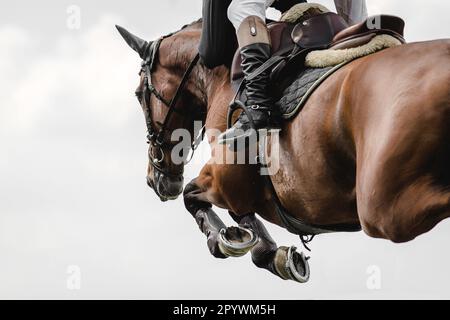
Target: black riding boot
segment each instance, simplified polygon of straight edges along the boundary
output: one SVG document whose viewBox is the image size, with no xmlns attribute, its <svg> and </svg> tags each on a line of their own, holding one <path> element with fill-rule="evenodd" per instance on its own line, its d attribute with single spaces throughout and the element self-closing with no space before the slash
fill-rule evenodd
<svg viewBox="0 0 450 320">
<path fill-rule="evenodd" d="M 253 78 L 249 77 L 253 72 L 264 64 L 271 56 L 271 49 L 267 27 L 263 21 L 257 17 L 253 16 L 245 19 L 238 31 L 238 38 L 241 49 L 242 66 L 245 78 L 245 87 L 248 100 L 246 104 L 248 112 L 253 120 L 256 130 L 274 127 L 272 116 L 273 111 L 273 102 L 268 92 L 268 87 L 270 74 L 269 70 L 264 72 Z M 234 125 L 219 137 L 219 143 L 224 144 L 234 143 L 257 133 L 252 128 L 248 117 L 243 112 Z"/>
</svg>

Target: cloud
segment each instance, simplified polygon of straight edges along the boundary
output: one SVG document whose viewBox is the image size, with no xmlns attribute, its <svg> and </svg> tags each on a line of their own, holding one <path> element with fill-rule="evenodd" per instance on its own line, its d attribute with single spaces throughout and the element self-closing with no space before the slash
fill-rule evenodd
<svg viewBox="0 0 450 320">
<path fill-rule="evenodd" d="M 22 56 L 17 56 L 16 52 L 38 53 L 39 43 L 29 40 L 34 38 L 34 34 L 17 28 L 5 27 L 0 30 L 0 41 L 8 43 L 7 50 L 2 52 L 1 61 L 9 61 L 0 65 L 0 69 L 6 77 L 2 77 L 1 86 L 10 89 L 3 93 L 1 101 L 2 111 L 1 128 L 5 130 L 27 133 L 32 132 L 44 117 L 63 112 L 71 113 L 70 108 L 76 108 L 78 113 L 107 125 L 118 126 L 126 122 L 134 111 L 126 107 L 130 102 L 133 92 L 130 83 L 137 82 L 138 60 L 116 34 L 114 26 L 120 19 L 110 15 L 104 15 L 97 24 L 84 33 L 74 33 L 63 36 L 54 46 L 51 52 L 42 55 L 32 54 L 24 61 Z M 17 70 L 12 66 L 25 66 Z M 135 70 L 131 69 L 129 65 L 135 65 Z M 15 77 L 9 78 L 15 73 Z"/>
<path fill-rule="evenodd" d="M 2 45 L 2 50 L 0 50 L 0 86 L 3 90 L 0 90 L 0 131 L 8 124 L 8 118 L 10 109 L 8 106 L 11 96 L 11 92 L 15 91 L 17 87 L 16 85 L 22 75 L 23 70 L 24 56 L 24 52 L 30 52 L 29 50 L 32 46 L 32 39 L 26 31 L 16 26 L 7 25 L 0 28 L 0 42 Z"/>
<path fill-rule="evenodd" d="M 1 75 L 7 73 L 14 69 L 13 59 L 16 54 L 22 50 L 27 48 L 30 44 L 31 39 L 30 38 L 26 31 L 16 26 L 7 25 L 0 28 L 0 40 L 2 44 L 2 49 L 0 52 L 0 69 Z"/>
<path fill-rule="evenodd" d="M 68 30 L 44 49 L 38 33 L 13 26 L 0 26 L 0 42 L 8 45 L 0 53 L 0 60 L 9 62 L 0 66 L 0 139 L 3 152 L 0 162 L 0 173 L 4 182 L 0 189 L 9 199 L 0 203 L 0 210 L 4 215 L 8 212 L 34 212 L 46 208 L 63 208 L 70 200 L 70 192 L 85 193 L 86 201 L 95 201 L 95 194 L 98 190 L 87 190 L 84 186 L 87 181 L 96 181 L 98 187 L 107 180 L 120 179 L 129 175 L 131 169 L 138 175 L 145 173 L 145 130 L 141 112 L 134 94 L 134 86 L 138 84 L 139 58 L 123 41 L 116 31 L 114 25 L 122 21 L 119 17 L 104 13 L 95 24 L 81 32 L 72 32 Z M 23 195 L 27 195 L 28 203 L 19 201 Z"/>
</svg>

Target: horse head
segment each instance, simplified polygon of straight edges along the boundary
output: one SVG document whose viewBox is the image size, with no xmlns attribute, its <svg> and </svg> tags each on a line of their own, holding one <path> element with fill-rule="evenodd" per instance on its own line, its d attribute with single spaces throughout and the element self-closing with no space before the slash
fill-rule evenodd
<svg viewBox="0 0 450 320">
<path fill-rule="evenodd" d="M 117 26 L 119 32 L 127 43 L 143 60 L 140 72 L 140 81 L 135 93 L 144 112 L 148 133 L 148 152 L 149 162 L 147 172 L 147 184 L 152 188 L 162 201 L 175 200 L 183 191 L 184 177 L 184 168 L 199 130 L 196 121 L 205 121 L 206 105 L 198 78 L 199 68 L 197 51 L 199 32 L 191 32 L 189 26 L 178 32 L 161 38 L 153 42 L 148 42 L 132 34 L 121 27 Z"/>
</svg>

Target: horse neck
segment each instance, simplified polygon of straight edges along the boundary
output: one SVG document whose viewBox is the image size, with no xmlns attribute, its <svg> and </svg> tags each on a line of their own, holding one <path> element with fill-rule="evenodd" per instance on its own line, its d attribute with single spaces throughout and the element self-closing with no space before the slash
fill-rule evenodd
<svg viewBox="0 0 450 320">
<path fill-rule="evenodd" d="M 223 131 L 226 129 L 228 108 L 233 96 L 233 92 L 230 81 L 230 72 L 228 68 L 223 66 L 210 70 L 205 70 L 205 75 L 204 77 L 207 115 L 205 124 L 207 129 L 213 129 Z"/>
<path fill-rule="evenodd" d="M 224 66 L 220 66 L 213 69 L 209 69 L 200 63 L 198 68 L 193 69 L 195 70 L 190 83 L 193 93 L 199 103 L 200 112 L 206 112 L 206 116 L 205 123 L 206 129 L 214 129 L 222 131 L 226 129 L 228 106 L 232 98 L 233 94 L 230 81 L 230 70 Z M 191 60 L 197 53 L 201 34 L 201 23 L 195 23 L 180 32 L 172 37 L 167 39 L 163 44 L 165 52 L 167 53 L 166 58 L 173 66 L 181 72 L 185 71 Z M 177 51 L 171 50 L 178 47 Z"/>
</svg>

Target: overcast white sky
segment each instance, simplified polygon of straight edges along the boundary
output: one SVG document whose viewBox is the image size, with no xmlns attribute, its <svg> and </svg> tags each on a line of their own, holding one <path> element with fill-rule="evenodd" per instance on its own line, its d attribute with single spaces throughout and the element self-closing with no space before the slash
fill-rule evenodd
<svg viewBox="0 0 450 320">
<path fill-rule="evenodd" d="M 303 285 L 282 281 L 253 266 L 249 257 L 224 261 L 215 260 L 209 255 L 204 238 L 180 200 L 162 205 L 145 184 L 146 158 L 145 127 L 140 109 L 133 94 L 138 82 L 139 59 L 123 42 L 114 29 L 114 24 L 121 24 L 145 38 L 153 39 L 201 17 L 201 0 L 129 1 L 17 1 L 11 2 L 2 1 L 0 6 L 0 142 L 2 149 L 0 163 L 0 298 L 49 298 L 78 299 L 89 298 L 207 299 L 218 298 L 274 299 L 361 298 L 450 298 L 450 254 L 447 249 L 450 239 L 450 222 L 444 222 L 433 231 L 411 243 L 399 245 L 369 238 L 362 233 L 321 236 L 312 243 L 312 277 L 309 284 Z M 388 13 L 400 15 L 407 21 L 407 40 L 414 41 L 450 37 L 449 2 L 440 0 L 368 0 L 370 13 Z M 67 28 L 67 8 L 74 4 L 81 8 L 81 27 L 78 31 Z M 73 265 L 81 269 L 81 290 L 67 290 L 67 268 Z M 381 270 L 381 290 L 367 289 L 367 269 L 374 265 Z M 279 228 L 268 225 L 280 245 L 300 244 L 298 239 Z M 202 156 L 208 149 L 204 147 L 194 164 L 187 168 L 186 182 L 194 178 L 201 168 Z M 319 1 L 334 9 L 331 0 Z M 223 211 L 224 220 L 231 223 Z"/>
</svg>

